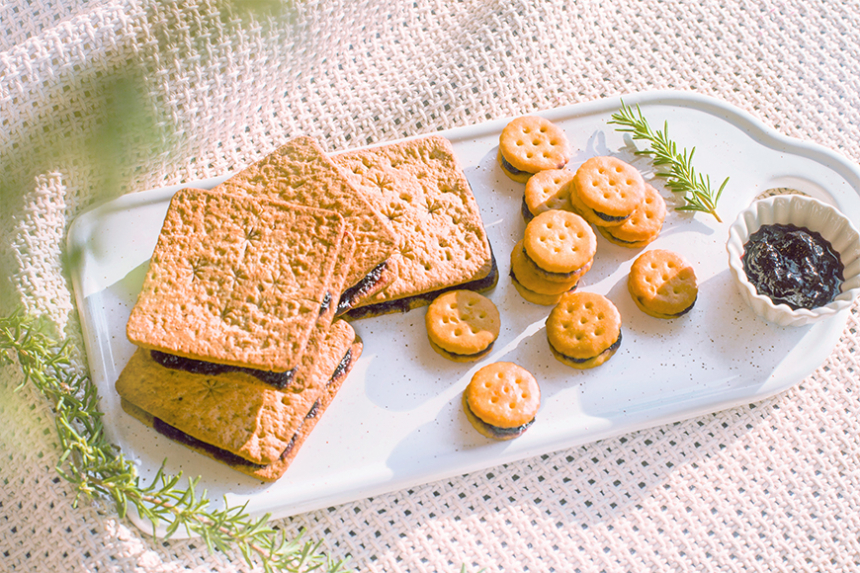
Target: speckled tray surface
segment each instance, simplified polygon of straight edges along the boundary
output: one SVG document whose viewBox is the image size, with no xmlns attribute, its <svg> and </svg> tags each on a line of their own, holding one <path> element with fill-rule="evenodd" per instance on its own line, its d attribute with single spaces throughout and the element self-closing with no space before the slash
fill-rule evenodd
<svg viewBox="0 0 860 573">
<path fill-rule="evenodd" d="M 731 177 L 718 209 L 723 221 L 674 212 L 672 195 L 655 180 L 671 209 L 660 238 L 647 248 L 676 249 L 695 265 L 700 284 L 699 302 L 690 314 L 679 320 L 663 321 L 646 316 L 635 307 L 626 290 L 626 273 L 639 251 L 611 245 L 600 236 L 593 266 L 579 288 L 606 294 L 618 307 L 623 317 L 623 344 L 614 358 L 596 370 L 576 371 L 560 364 L 550 354 L 542 325 L 550 309 L 521 300 L 507 278 L 510 251 L 525 229 L 520 212 L 523 186 L 504 177 L 496 161 L 498 137 L 506 119 L 440 133 L 452 141 L 479 204 L 500 269 L 500 284 L 488 294 L 500 309 L 503 329 L 492 354 L 481 362 L 466 365 L 449 362 L 434 353 L 427 343 L 422 311 L 357 321 L 354 326 L 366 343 L 362 358 L 286 475 L 275 484 L 261 484 L 165 439 L 123 413 L 112 385 L 134 349 L 124 336 L 125 323 L 140 288 L 168 201 L 179 187 L 160 189 L 120 197 L 77 218 L 69 234 L 69 249 L 79 254 L 72 276 L 93 378 L 99 386 L 109 436 L 137 466 L 143 480 L 151 480 L 165 459 L 167 472 L 199 475 L 212 500 L 226 499 L 231 506 L 246 503 L 249 513 L 284 516 L 344 502 L 762 399 L 801 381 L 826 359 L 845 327 L 846 314 L 803 328 L 781 328 L 759 319 L 744 304 L 731 281 L 725 249 L 728 228 L 737 213 L 765 189 L 788 186 L 836 205 L 856 224 L 860 219 L 860 170 L 827 149 L 782 137 L 745 113 L 719 101 L 690 93 L 652 92 L 624 97 L 625 104 L 638 104 L 654 127 L 668 120 L 673 140 L 697 144 L 695 166 L 718 183 Z M 521 439 L 503 443 L 490 442 L 471 429 L 460 408 L 460 395 L 476 368 L 497 360 L 515 361 L 533 372 L 541 384 L 543 402 L 537 421 Z M 634 156 L 629 142 L 605 123 L 621 103 L 617 97 L 542 112 L 564 129 L 576 152 L 567 167 L 574 169 L 591 155 L 614 154 L 634 164 L 649 178 L 654 172 L 649 160 Z M 222 178 L 189 184 L 211 188 Z"/>
</svg>

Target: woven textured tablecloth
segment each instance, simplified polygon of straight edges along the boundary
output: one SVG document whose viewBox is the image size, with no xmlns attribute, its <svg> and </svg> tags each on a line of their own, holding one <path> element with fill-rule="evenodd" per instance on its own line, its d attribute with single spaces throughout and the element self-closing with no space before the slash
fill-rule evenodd
<svg viewBox="0 0 860 573">
<path fill-rule="evenodd" d="M 0 5 L 0 305 L 4 316 L 18 306 L 50 316 L 59 331 L 81 349 L 81 335 L 62 251 L 69 222 L 93 204 L 120 194 L 223 175 L 260 158 L 293 134 L 313 135 L 332 151 L 637 91 L 672 89 L 710 94 L 747 111 L 783 134 L 829 147 L 857 162 L 860 150 L 860 1 L 581 0 L 561 2 L 445 1 L 281 2 L 112 0 L 8 0 Z M 860 401 L 858 397 L 858 313 L 855 307 L 838 347 L 817 372 L 793 388 L 765 401 L 286 519 L 279 526 L 323 541 L 325 550 L 364 572 L 454 572 L 460 569 L 514 572 L 769 571 L 860 571 Z M 199 540 L 154 541 L 117 515 L 110 503 L 72 505 L 75 491 L 53 470 L 59 456 L 51 413 L 45 401 L 30 385 L 15 393 L 21 374 L 11 365 L 0 372 L 0 571 L 245 571 L 240 555 L 210 554 Z"/>
</svg>

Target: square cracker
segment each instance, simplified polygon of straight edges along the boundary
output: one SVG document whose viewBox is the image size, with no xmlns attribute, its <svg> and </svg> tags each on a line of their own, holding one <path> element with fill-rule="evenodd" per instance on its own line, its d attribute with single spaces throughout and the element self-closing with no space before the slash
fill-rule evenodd
<svg viewBox="0 0 860 573">
<path fill-rule="evenodd" d="M 360 284 L 362 280 L 380 267 L 384 267 L 386 260 L 396 251 L 397 239 L 391 227 L 361 194 L 356 191 L 315 141 L 309 137 L 298 137 L 290 140 L 260 161 L 246 168 L 214 189 L 226 193 L 276 198 L 292 203 L 332 210 L 342 215 L 346 221 L 348 230 L 356 240 L 356 255 L 346 281 L 346 290 Z M 379 282 L 371 288 L 365 289 L 356 297 L 356 301 L 382 287 L 384 283 Z"/>
<path fill-rule="evenodd" d="M 308 419 L 326 398 L 327 384 L 333 377 L 343 377 L 361 352 L 355 333 L 348 323 L 339 319 L 329 327 L 316 330 L 302 361 L 302 365 L 292 383 L 282 391 L 259 385 L 250 375 L 242 372 L 232 372 L 216 375 L 195 374 L 163 367 L 153 361 L 148 351 L 138 348 L 116 382 L 116 390 L 122 398 L 125 410 L 150 426 L 162 430 L 166 428 L 169 436 L 188 445 L 198 444 L 200 450 L 220 451 L 220 456 L 234 465 L 250 468 L 255 472 L 262 466 L 277 463 L 294 452 L 296 436 L 308 428 Z"/>
<path fill-rule="evenodd" d="M 488 278 L 484 286 L 474 290 L 486 290 L 495 285 L 495 277 L 489 276 L 497 272 L 488 238 L 481 219 L 479 208 L 450 142 L 442 136 L 431 135 L 399 143 L 339 154 L 332 158 L 352 184 L 389 220 L 399 238 L 400 248 L 393 258 L 397 276 L 378 293 L 362 302 L 360 306 L 378 306 L 383 310 L 386 302 L 405 299 Z M 418 297 L 416 306 L 430 304 L 432 297 Z"/>
<path fill-rule="evenodd" d="M 344 219 L 334 212 L 195 189 L 184 189 L 172 198 L 141 292 L 127 324 L 128 340 L 141 347 L 201 361 L 285 373 L 296 368 L 305 346 L 317 322 L 342 245 L 345 229 Z"/>
</svg>

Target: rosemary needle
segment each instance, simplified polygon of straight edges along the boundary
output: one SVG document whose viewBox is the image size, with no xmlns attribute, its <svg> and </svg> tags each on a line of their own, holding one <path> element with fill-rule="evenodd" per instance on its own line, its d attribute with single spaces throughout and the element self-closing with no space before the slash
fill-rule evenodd
<svg viewBox="0 0 860 573">
<path fill-rule="evenodd" d="M 103 428 L 97 388 L 90 378 L 75 373 L 67 344 L 60 344 L 47 333 L 46 323 L 17 311 L 9 316 L 0 316 L 0 367 L 17 363 L 23 374 L 22 386 L 30 382 L 50 401 L 54 411 L 57 433 L 63 452 L 56 467 L 57 472 L 78 490 L 73 505 L 81 498 L 107 498 L 113 501 L 121 518 L 125 515 L 129 505 L 133 505 L 143 517 L 151 521 L 154 533 L 158 524 L 166 525 L 168 537 L 181 527 L 200 535 L 210 551 L 236 551 L 252 567 L 257 566 L 267 573 L 278 571 L 288 573 L 349 573 L 343 561 L 332 559 L 321 551 L 322 541 L 303 540 L 301 531 L 295 539 L 266 524 L 268 516 L 254 520 L 245 511 L 245 505 L 212 510 L 205 492 L 199 493 L 195 490 L 198 480 L 190 478 L 188 488 L 181 487 L 181 475 L 166 475 L 161 468 L 149 486 L 142 485 L 133 464 L 108 440 Z"/>
<path fill-rule="evenodd" d="M 709 176 L 696 173 L 692 163 L 695 147 L 688 153 L 685 147 L 679 154 L 676 143 L 669 138 L 668 122 L 665 122 L 662 130 L 653 131 L 638 105 L 635 109 L 622 103 L 620 110 L 612 115 L 608 123 L 618 125 L 616 132 L 630 133 L 633 140 L 645 140 L 649 142 L 649 148 L 635 151 L 636 155 L 650 155 L 655 166 L 668 166 L 667 170 L 656 172 L 657 176 L 665 178 L 667 186 L 672 192 L 682 194 L 686 204 L 675 208 L 680 211 L 698 211 L 713 215 L 718 222 L 722 222 L 716 211 L 716 205 L 729 180 L 726 177 L 715 194 L 711 189 Z"/>
</svg>

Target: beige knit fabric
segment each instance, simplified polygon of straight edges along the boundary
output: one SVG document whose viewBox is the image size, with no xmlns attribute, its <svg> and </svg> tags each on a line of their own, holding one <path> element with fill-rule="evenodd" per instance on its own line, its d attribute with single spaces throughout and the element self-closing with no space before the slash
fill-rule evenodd
<svg viewBox="0 0 860 573">
<path fill-rule="evenodd" d="M 4 315 L 17 306 L 46 315 L 80 347 L 81 338 L 68 279 L 64 240 L 69 221 L 95 203 L 125 193 L 227 174 L 262 157 L 291 136 L 307 133 L 333 151 L 614 95 L 653 89 L 689 90 L 712 95 L 746 110 L 784 134 L 820 144 L 860 161 L 860 2 L 820 0 L 534 1 L 473 0 L 250 2 L 235 0 L 7 0 L 0 5 L 0 306 Z M 300 530 L 361 572 L 455 572 L 465 563 L 469 571 L 620 573 L 650 571 L 860 571 L 860 401 L 858 397 L 860 318 L 855 307 L 839 346 L 816 373 L 788 391 L 762 402 L 279 521 L 291 535 Z M 0 571 L 198 572 L 247 570 L 238 554 L 209 554 L 200 540 L 153 541 L 117 515 L 109 503 L 72 505 L 74 490 L 53 471 L 58 456 L 52 416 L 43 399 L 29 387 L 13 392 L 21 377 L 13 366 L 0 370 Z"/>
</svg>

